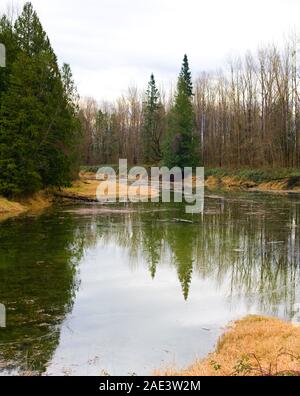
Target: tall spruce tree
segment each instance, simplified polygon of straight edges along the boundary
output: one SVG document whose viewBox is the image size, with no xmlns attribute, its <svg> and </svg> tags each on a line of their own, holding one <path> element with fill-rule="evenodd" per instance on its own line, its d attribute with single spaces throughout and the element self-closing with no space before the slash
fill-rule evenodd
<svg viewBox="0 0 300 396">
<path fill-rule="evenodd" d="M 22 13 L 15 22 L 14 33 L 17 45 L 17 54 L 11 66 L 7 88 L 2 96 L 0 112 L 0 193 L 7 195 L 31 193 L 42 187 L 53 185 L 61 186 L 67 183 L 71 178 L 74 159 L 72 149 L 78 135 L 78 126 L 76 120 L 76 108 L 73 95 L 74 87 L 71 81 L 70 69 L 66 66 L 60 71 L 57 60 L 48 38 L 44 31 L 36 13 L 30 3 L 26 3 Z"/>
<path fill-rule="evenodd" d="M 158 88 L 157 90 L 155 79 L 152 73 L 148 84 L 148 88 L 146 92 L 146 100 L 144 104 L 143 113 L 142 138 L 143 146 L 143 158 L 144 162 L 148 164 L 156 162 L 161 159 L 161 139 L 163 130 L 164 114 L 164 109 L 160 99 L 160 94 Z"/>
<path fill-rule="evenodd" d="M 191 73 L 189 66 L 187 55 L 185 55 L 183 61 L 182 68 L 178 80 L 177 87 L 177 91 L 175 99 L 175 103 L 169 115 L 169 130 L 165 144 L 164 151 L 164 163 L 170 167 L 177 166 L 182 168 L 187 167 L 193 167 L 198 164 L 197 147 L 197 139 L 195 135 L 195 125 L 193 105 L 193 87 Z"/>
<path fill-rule="evenodd" d="M 10 20 L 4 15 L 0 19 L 0 44 L 4 44 L 6 52 L 6 67 L 0 67 L 0 107 L 1 105 L 1 97 L 8 88 L 8 83 L 9 77 L 11 70 L 12 65 L 16 57 L 18 48 L 17 45 L 16 35 L 14 31 L 13 26 Z"/>
<path fill-rule="evenodd" d="M 187 95 L 190 99 L 193 95 L 193 90 L 192 75 L 189 66 L 188 58 L 186 54 L 185 53 L 184 57 L 181 71 L 180 76 L 184 81 L 185 85 L 184 85 L 186 92 Z"/>
</svg>

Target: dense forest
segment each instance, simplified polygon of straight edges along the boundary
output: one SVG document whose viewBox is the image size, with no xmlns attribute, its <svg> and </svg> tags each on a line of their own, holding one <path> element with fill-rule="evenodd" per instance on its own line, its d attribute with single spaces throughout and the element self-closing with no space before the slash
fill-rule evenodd
<svg viewBox="0 0 300 396">
<path fill-rule="evenodd" d="M 192 77 L 187 56 L 185 55 L 178 79 L 176 92 L 172 106 L 166 106 L 158 89 L 152 73 L 145 95 L 140 96 L 136 88 L 130 88 L 127 97 L 121 97 L 116 104 L 106 103 L 100 107 L 94 99 L 89 98 L 81 102 L 79 116 L 84 134 L 82 152 L 85 165 L 98 165 L 102 163 L 110 164 L 118 162 L 119 158 L 126 158 L 132 164 L 143 163 L 147 165 L 161 163 L 170 167 L 175 166 L 195 166 L 200 163 L 199 148 L 199 139 L 196 133 L 195 117 L 193 105 L 194 99 Z"/>
<path fill-rule="evenodd" d="M 132 163 L 146 163 L 169 162 L 170 151 L 176 154 L 182 136 L 189 135 L 189 141 L 186 145 L 190 155 L 196 157 L 187 161 L 174 161 L 178 164 L 187 163 L 196 163 L 214 167 L 298 167 L 300 163 L 300 134 L 299 77 L 297 65 L 297 39 L 291 39 L 281 51 L 273 45 L 259 49 L 256 56 L 248 52 L 243 59 L 237 59 L 229 63 L 229 68 L 214 73 L 203 72 L 192 82 L 186 56 L 175 92 L 159 92 L 152 75 L 146 93 L 139 92 L 137 88 L 129 88 L 127 95 L 123 95 L 114 103 L 103 103 L 99 105 L 93 98 L 88 98 L 81 103 L 80 117 L 85 131 L 84 158 L 86 164 L 114 163 L 120 158 L 127 158 Z M 182 75 L 187 77 L 188 96 L 191 104 L 191 109 L 182 92 Z M 179 121 L 180 115 L 184 118 Z"/>
<path fill-rule="evenodd" d="M 0 68 L 0 194 L 8 196 L 22 194 L 29 194 L 44 187 L 51 185 L 59 186 L 67 184 L 74 178 L 74 171 L 78 163 L 77 156 L 80 133 L 80 126 L 77 115 L 78 111 L 78 100 L 69 65 L 65 64 L 59 69 L 56 56 L 44 31 L 37 15 L 30 3 L 26 3 L 22 12 L 16 19 L 4 14 L 0 19 L 0 42 L 6 46 L 6 68 Z"/>
<path fill-rule="evenodd" d="M 69 65 L 65 64 L 60 68 L 55 53 L 35 11 L 30 3 L 26 3 L 21 13 L 15 18 L 3 14 L 0 20 L 0 42 L 6 46 L 7 66 L 0 69 L 0 194 L 7 196 L 30 193 L 48 186 L 62 186 L 68 184 L 76 175 L 80 165 L 116 164 L 120 158 L 127 158 L 130 164 L 163 164 L 169 166 L 190 166 L 203 165 L 209 167 L 298 167 L 300 163 L 300 137 L 299 78 L 297 63 L 297 39 L 290 40 L 283 49 L 277 49 L 274 45 L 259 49 L 256 55 L 247 52 L 244 58 L 232 61 L 227 69 L 211 72 L 203 72 L 193 81 L 188 59 L 185 54 L 175 89 L 168 92 L 159 89 L 152 73 L 144 93 L 133 87 L 113 103 L 105 102 L 100 104 L 92 98 L 79 99 Z"/>
</svg>

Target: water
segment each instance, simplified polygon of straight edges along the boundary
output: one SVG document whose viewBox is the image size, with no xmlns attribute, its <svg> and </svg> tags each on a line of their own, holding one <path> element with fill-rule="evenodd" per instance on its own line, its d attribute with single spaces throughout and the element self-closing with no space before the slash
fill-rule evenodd
<svg viewBox="0 0 300 396">
<path fill-rule="evenodd" d="M 135 204 L 131 206 L 113 206 L 104 211 L 97 206 L 90 205 L 53 207 L 39 216 L 25 216 L 0 223 L 0 303 L 5 304 L 7 312 L 7 328 L 0 330 L 0 374 L 10 374 L 29 372 L 51 375 L 102 375 L 107 373 L 115 375 L 150 374 L 155 369 L 170 365 L 183 367 L 213 350 L 219 336 L 228 322 L 251 313 L 277 316 L 289 320 L 296 319 L 300 301 L 300 251 L 299 236 L 300 196 L 280 197 L 273 195 L 235 193 L 218 196 L 209 195 L 205 200 L 205 215 L 186 215 L 181 204 Z M 181 222 L 177 219 L 190 220 L 194 223 Z"/>
</svg>

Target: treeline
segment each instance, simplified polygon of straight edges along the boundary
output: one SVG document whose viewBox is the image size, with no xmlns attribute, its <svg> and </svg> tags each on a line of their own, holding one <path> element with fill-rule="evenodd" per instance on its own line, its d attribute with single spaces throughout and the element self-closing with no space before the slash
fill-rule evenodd
<svg viewBox="0 0 300 396">
<path fill-rule="evenodd" d="M 166 164 L 189 165 L 197 163 L 207 166 L 234 167 L 298 167 L 300 163 L 300 134 L 299 75 L 297 65 L 296 40 L 291 40 L 283 50 L 270 46 L 260 49 L 255 56 L 249 53 L 243 58 L 230 62 L 228 70 L 211 73 L 203 73 L 192 83 L 191 76 L 186 56 L 179 78 L 176 91 L 172 93 L 159 92 L 152 75 L 147 91 L 141 94 L 134 88 L 129 89 L 127 95 L 121 97 L 114 103 L 99 104 L 91 98 L 85 100 L 81 105 L 80 116 L 84 130 L 85 142 L 83 149 L 85 164 L 115 163 L 119 158 L 127 158 L 132 164 L 141 163 L 151 164 L 160 162 Z"/>
<path fill-rule="evenodd" d="M 0 42 L 6 46 L 6 68 L 0 68 L 0 194 L 8 196 L 22 194 L 29 194 L 41 188 L 51 185 L 59 186 L 66 185 L 74 176 L 74 172 L 78 161 L 77 157 L 79 144 L 80 124 L 77 116 L 78 110 L 78 100 L 69 65 L 65 64 L 59 68 L 56 56 L 36 13 L 30 3 L 26 3 L 21 14 L 15 19 L 7 15 L 0 16 Z"/>
<path fill-rule="evenodd" d="M 136 88 L 129 88 L 127 96 L 123 96 L 114 103 L 105 103 L 99 106 L 94 98 L 89 98 L 81 103 L 79 115 L 84 133 L 84 140 L 82 148 L 83 161 L 85 165 L 113 164 L 118 162 L 120 158 L 126 158 L 132 164 L 142 163 L 147 164 L 155 164 L 161 162 L 168 166 L 193 166 L 199 164 L 199 138 L 196 133 L 195 122 L 195 117 L 193 105 L 194 99 L 192 78 L 187 57 L 185 54 L 178 80 L 176 93 L 171 103 L 167 105 L 157 87 L 153 73 L 151 77 L 146 92 L 141 96 Z"/>
<path fill-rule="evenodd" d="M 127 97 L 123 96 L 114 103 L 105 103 L 100 107 L 94 99 L 89 98 L 82 102 L 79 115 L 84 133 L 84 140 L 82 151 L 85 165 L 93 165 L 115 163 L 121 158 L 127 158 L 132 165 L 140 163 L 149 164 L 159 163 L 162 159 L 164 164 L 170 166 L 190 166 L 197 165 L 199 158 L 197 151 L 199 143 L 194 123 L 193 94 L 192 76 L 189 67 L 187 56 L 185 54 L 177 85 L 177 91 L 171 106 L 167 106 L 158 89 L 152 73 L 145 95 L 141 96 L 136 88 L 129 88 Z"/>
</svg>

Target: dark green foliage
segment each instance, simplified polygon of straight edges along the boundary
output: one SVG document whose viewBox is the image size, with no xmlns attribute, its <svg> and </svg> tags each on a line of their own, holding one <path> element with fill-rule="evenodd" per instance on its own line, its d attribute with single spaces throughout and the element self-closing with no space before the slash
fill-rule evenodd
<svg viewBox="0 0 300 396">
<path fill-rule="evenodd" d="M 31 4 L 27 2 L 13 29 L 2 17 L 2 35 L 0 39 L 9 48 L 8 55 L 8 67 L 1 81 L 2 92 L 0 106 L 0 193 L 8 196 L 20 194 L 30 194 L 39 189 L 51 185 L 60 186 L 68 184 L 73 175 L 73 166 L 76 162 L 75 148 L 79 135 L 79 125 L 77 121 L 76 92 L 72 79 L 72 75 L 68 65 L 64 65 L 61 71 L 58 66 L 57 60 L 49 41 Z M 8 42 L 11 36 L 13 45 Z"/>
<path fill-rule="evenodd" d="M 1 96 L 8 88 L 8 78 L 11 71 L 12 65 L 16 58 L 17 52 L 17 43 L 16 36 L 14 33 L 13 27 L 11 23 L 5 15 L 0 18 L 0 43 L 5 44 L 6 50 L 6 68 L 0 67 L 0 105 L 1 103 Z"/>
<path fill-rule="evenodd" d="M 193 95 L 193 88 L 192 77 L 191 72 L 189 66 L 187 55 L 185 53 L 184 57 L 181 71 L 180 76 L 180 78 L 182 78 L 184 82 L 184 88 L 186 92 L 186 95 L 191 98 Z"/>
<path fill-rule="evenodd" d="M 146 93 L 146 100 L 144 104 L 143 113 L 142 138 L 143 146 L 143 159 L 144 163 L 155 163 L 161 159 L 161 140 L 164 128 L 164 109 L 162 104 L 160 100 L 160 94 L 156 86 L 155 78 L 152 73 L 150 79 Z"/>
<path fill-rule="evenodd" d="M 164 154 L 164 162 L 168 167 L 178 166 L 182 168 L 187 167 L 193 167 L 197 165 L 199 160 L 197 155 L 196 148 L 198 145 L 198 140 L 195 135 L 194 118 L 194 113 L 192 100 L 193 96 L 193 89 L 191 76 L 187 56 L 185 55 L 181 71 L 178 79 L 177 92 L 175 99 L 175 103 L 169 115 L 169 132 L 165 143 Z"/>
</svg>

